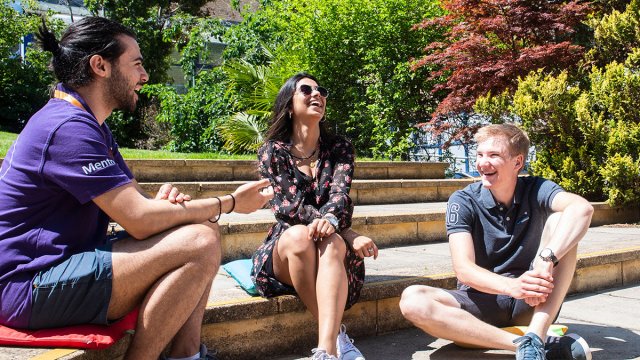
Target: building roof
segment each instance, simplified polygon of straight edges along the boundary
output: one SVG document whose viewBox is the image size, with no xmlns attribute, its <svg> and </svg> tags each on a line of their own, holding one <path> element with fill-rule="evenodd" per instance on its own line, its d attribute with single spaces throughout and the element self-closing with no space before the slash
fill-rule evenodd
<svg viewBox="0 0 640 360">
<path fill-rule="evenodd" d="M 231 0 L 213 0 L 215 1 L 210 1 L 202 7 L 203 12 L 209 16 L 210 16 L 227 20 L 231 22 L 238 22 L 242 21 L 242 18 L 240 12 L 234 9 L 231 5 Z M 255 11 L 259 6 L 259 2 L 256 0 L 239 0 L 241 10 L 247 6 L 251 11 Z"/>
</svg>

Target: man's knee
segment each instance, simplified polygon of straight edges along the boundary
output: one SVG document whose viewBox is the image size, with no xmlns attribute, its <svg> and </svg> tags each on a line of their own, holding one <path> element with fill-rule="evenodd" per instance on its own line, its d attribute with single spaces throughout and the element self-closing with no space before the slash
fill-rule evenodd
<svg viewBox="0 0 640 360">
<path fill-rule="evenodd" d="M 401 311 L 404 317 L 411 321 L 414 321 L 425 316 L 423 315 L 432 313 L 432 307 L 435 300 L 433 295 L 435 289 L 427 286 L 419 285 L 413 285 L 406 288 L 401 295 L 400 306 Z"/>
<path fill-rule="evenodd" d="M 195 224 L 193 225 L 187 225 L 185 229 L 191 233 L 186 237 L 189 238 L 187 246 L 189 251 L 193 253 L 196 258 L 201 259 L 202 263 L 213 265 L 217 268 L 221 260 L 221 236 L 217 227 L 212 227 L 199 224 Z"/>
</svg>

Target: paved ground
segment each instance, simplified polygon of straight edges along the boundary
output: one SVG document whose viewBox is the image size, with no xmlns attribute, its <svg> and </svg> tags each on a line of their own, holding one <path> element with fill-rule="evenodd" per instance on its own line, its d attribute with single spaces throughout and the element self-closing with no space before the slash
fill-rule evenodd
<svg viewBox="0 0 640 360">
<path fill-rule="evenodd" d="M 561 311 L 559 322 L 569 326 L 569 332 L 578 333 L 587 340 L 593 351 L 593 359 L 619 360 L 624 359 L 640 359 L 640 283 L 638 285 L 595 293 L 584 294 L 568 298 Z M 466 359 L 491 360 L 514 359 L 513 353 L 505 351 L 490 351 L 462 349 L 448 341 L 433 338 L 414 328 L 374 337 L 355 339 L 355 345 L 361 350 L 368 360 L 420 360 L 435 359 L 458 360 Z M 293 360 L 308 359 L 298 355 L 277 358 L 273 360 Z"/>
</svg>

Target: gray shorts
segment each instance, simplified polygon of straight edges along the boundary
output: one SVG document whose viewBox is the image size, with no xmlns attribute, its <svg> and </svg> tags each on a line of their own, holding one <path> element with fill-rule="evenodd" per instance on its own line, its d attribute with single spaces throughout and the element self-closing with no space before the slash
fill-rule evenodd
<svg viewBox="0 0 640 360">
<path fill-rule="evenodd" d="M 474 289 L 464 289 L 460 290 L 445 290 L 456 298 L 462 309 L 470 313 L 482 321 L 497 327 L 518 326 L 528 326 L 534 313 L 534 308 L 528 305 L 524 300 L 516 299 L 506 295 L 497 295 L 480 292 Z"/>
<path fill-rule="evenodd" d="M 105 250 L 97 249 L 93 251 L 76 254 L 72 256 L 67 260 L 47 270 L 36 273 L 33 279 L 32 300 L 32 309 L 29 324 L 29 329 L 38 329 L 83 324 L 108 324 L 107 315 L 111 296 L 113 275 L 110 246 Z"/>
</svg>

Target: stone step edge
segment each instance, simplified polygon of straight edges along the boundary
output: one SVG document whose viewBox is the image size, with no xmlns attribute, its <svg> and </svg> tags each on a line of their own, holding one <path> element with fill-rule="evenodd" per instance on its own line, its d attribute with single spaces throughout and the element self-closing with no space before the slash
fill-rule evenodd
<svg viewBox="0 0 640 360">
<path fill-rule="evenodd" d="M 288 296 L 271 301 L 278 304 L 278 312 L 258 317 L 211 322 L 202 324 L 203 341 L 218 350 L 222 359 L 245 360 L 263 358 L 275 354 L 306 354 L 316 342 L 317 336 L 312 315 L 302 307 L 301 302 L 293 297 Z M 422 284 L 445 288 L 454 288 L 456 282 L 453 274 L 446 273 L 366 285 L 360 301 L 344 314 L 343 321 L 347 326 L 351 337 L 356 338 L 375 335 L 407 328 L 412 326 L 402 315 L 398 306 L 402 291 L 409 285 Z M 580 257 L 569 294 L 593 291 L 640 282 L 640 246 L 623 249 L 586 253 Z M 210 312 L 220 312 L 221 307 L 211 308 Z M 284 335 L 277 337 L 271 335 L 275 333 Z"/>
<path fill-rule="evenodd" d="M 398 186 L 408 188 L 445 185 L 448 186 L 459 186 L 463 187 L 474 182 L 479 181 L 478 179 L 452 179 L 446 178 L 444 179 L 354 179 L 351 188 L 361 189 L 396 187 Z M 171 182 L 171 184 L 178 186 L 182 185 L 190 187 L 198 187 L 202 189 L 210 190 L 236 188 L 241 185 L 250 182 L 246 180 L 231 180 L 227 181 L 181 181 Z M 158 188 L 167 182 L 146 181 L 142 181 L 138 183 L 145 187 L 156 187 Z"/>
<path fill-rule="evenodd" d="M 351 187 L 350 196 L 356 206 L 361 205 L 395 204 L 402 203 L 438 202 L 446 201 L 454 191 L 460 190 L 473 182 L 472 180 L 452 180 L 419 179 L 415 180 L 399 179 L 401 180 L 354 180 Z M 240 184 L 247 183 L 240 181 L 231 181 L 229 182 L 171 182 L 182 192 L 196 199 L 210 198 L 216 196 L 221 196 L 233 192 Z M 141 182 L 140 185 L 144 191 L 154 197 L 163 182 Z"/>
<path fill-rule="evenodd" d="M 405 210 L 381 211 L 376 214 L 368 213 L 355 213 L 352 219 L 352 228 L 359 233 L 372 237 L 380 248 L 416 244 L 424 244 L 439 241 L 446 241 L 445 220 L 445 206 L 443 202 L 441 208 L 416 210 Z M 221 219 L 220 230 L 222 237 L 223 262 L 251 257 L 253 253 L 262 243 L 270 227 L 276 219 L 258 219 L 243 221 L 236 221 L 232 219 L 229 223 Z M 594 210 L 591 227 L 611 224 L 636 222 L 640 220 L 640 206 L 632 206 L 613 208 L 605 203 L 592 203 Z"/>
<path fill-rule="evenodd" d="M 220 180 L 254 180 L 258 178 L 257 161 L 252 160 L 145 160 L 125 159 L 132 172 L 139 181 L 164 181 L 170 179 L 170 181 L 189 181 L 193 179 Z M 381 162 L 355 161 L 355 177 L 359 179 L 380 179 L 415 178 L 419 179 L 436 178 L 445 178 L 445 171 L 451 165 L 441 162 Z M 172 170 L 167 173 L 167 169 Z"/>
<path fill-rule="evenodd" d="M 424 244 L 439 241 L 446 241 L 445 220 L 445 204 L 441 203 L 441 208 L 416 210 L 405 210 L 381 211 L 377 214 L 367 213 L 354 214 L 352 221 L 352 228 L 362 234 L 373 237 L 377 245 L 381 248 L 414 244 Z M 222 236 L 223 262 L 252 257 L 253 253 L 262 243 L 270 227 L 276 221 L 269 212 L 270 219 L 261 218 L 252 220 L 240 221 L 232 219 L 227 221 L 224 216 L 220 221 L 220 232 Z M 592 222 L 592 227 L 617 223 L 628 223 L 640 221 L 640 206 L 613 208 L 605 203 L 592 203 L 595 210 Z"/>
<path fill-rule="evenodd" d="M 449 288 L 454 288 L 456 283 L 453 273 L 443 273 L 410 278 L 401 280 L 390 280 L 377 283 L 365 284 L 360 301 L 349 311 L 345 313 L 344 323 L 354 323 L 375 314 L 375 318 L 368 328 L 350 327 L 350 336 L 369 336 L 402 329 L 413 325 L 398 317 L 397 303 L 403 289 L 410 285 L 418 284 Z M 568 294 L 573 294 L 622 286 L 640 281 L 640 247 L 632 247 L 624 249 L 609 250 L 579 254 L 576 271 Z M 215 337 L 220 333 L 226 333 L 226 321 L 220 321 L 220 317 L 211 316 L 211 312 L 229 312 L 229 307 L 250 306 L 262 306 L 266 303 L 274 304 L 280 311 L 270 316 L 264 315 L 266 320 L 285 311 L 305 314 L 294 318 L 309 321 L 310 316 L 295 296 L 283 296 L 269 300 L 256 297 L 210 303 L 207 308 L 202 326 L 208 330 L 203 333 L 203 341 L 208 342 L 206 338 L 213 337 L 209 340 L 223 354 L 228 352 L 221 343 L 221 339 Z M 89 351 L 81 350 L 57 352 L 62 349 L 53 349 L 36 357 L 40 360 L 96 360 L 121 358 L 130 342 L 130 336 L 126 336 L 112 347 L 101 351 Z M 396 296 L 380 298 L 374 296 L 385 286 Z M 244 324 L 251 319 L 253 327 L 259 327 L 260 318 L 249 319 L 229 321 L 238 324 Z M 258 343 L 249 341 L 245 338 L 243 342 L 250 348 L 255 348 Z M 374 313 L 365 309 L 372 302 L 374 306 Z M 235 353 L 243 353 L 246 349 L 239 349 L 236 345 Z M 395 310 L 396 315 L 385 313 L 391 310 Z M 308 345 L 299 343 L 296 348 Z M 235 335 L 231 334 L 231 341 Z M 389 324 L 395 322 L 395 326 Z"/>
<path fill-rule="evenodd" d="M 241 298 L 216 302 L 208 303 L 203 323 L 217 323 L 240 320 L 304 310 L 304 305 L 296 296 L 285 295 L 270 299 L 266 299 L 259 297 Z M 365 284 L 362 290 L 359 302 L 376 301 L 400 296 L 405 287 L 415 284 L 419 284 L 452 289 L 456 286 L 455 273 L 434 274 L 412 277 L 396 280 L 388 280 Z M 616 263 L 621 264 L 627 261 L 637 261 L 638 267 L 633 276 L 635 280 L 640 280 L 640 246 L 622 249 L 618 249 L 579 254 L 573 282 L 584 272 L 593 267 L 601 267 Z M 579 285 L 572 284 L 569 293 L 584 292 L 583 285 L 581 281 Z M 612 286 L 622 285 L 617 278 Z"/>
<path fill-rule="evenodd" d="M 408 210 L 401 213 L 389 213 L 382 211 L 377 214 L 353 214 L 352 221 L 352 225 L 374 225 L 409 222 L 417 222 L 440 221 L 444 220 L 446 210 L 446 206 L 444 203 L 442 209 L 435 210 L 431 209 L 416 211 Z M 617 222 L 621 223 L 638 221 L 640 218 L 640 206 L 611 207 L 606 202 L 590 202 L 595 209 L 591 225 L 593 227 Z M 222 218 L 220 222 L 221 235 L 257 232 L 266 232 L 276 219 L 262 220 L 255 220 L 239 221 L 235 220 L 229 221 Z M 621 212 L 625 214 L 622 218 L 616 219 Z"/>
</svg>

